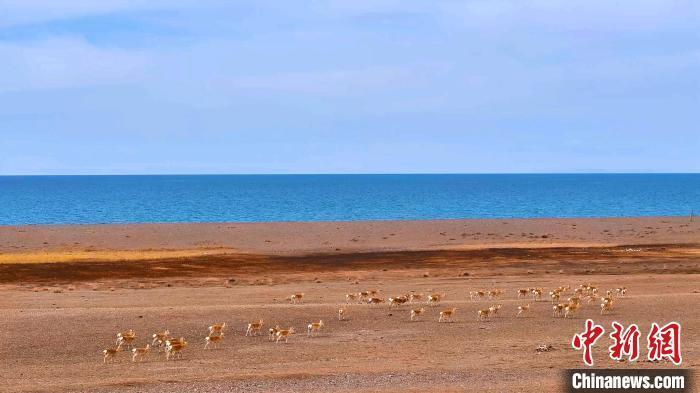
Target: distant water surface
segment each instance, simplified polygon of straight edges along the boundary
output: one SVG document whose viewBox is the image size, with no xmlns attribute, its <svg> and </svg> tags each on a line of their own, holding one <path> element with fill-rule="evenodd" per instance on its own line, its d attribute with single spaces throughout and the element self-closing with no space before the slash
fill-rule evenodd
<svg viewBox="0 0 700 393">
<path fill-rule="evenodd" d="M 402 220 L 478 218 L 591 217 L 688 215 L 691 211 L 700 212 L 700 174 L 524 174 L 520 175 L 193 175 L 171 176 L 0 176 L 0 225 L 174 222 L 224 222 Z"/>
</svg>

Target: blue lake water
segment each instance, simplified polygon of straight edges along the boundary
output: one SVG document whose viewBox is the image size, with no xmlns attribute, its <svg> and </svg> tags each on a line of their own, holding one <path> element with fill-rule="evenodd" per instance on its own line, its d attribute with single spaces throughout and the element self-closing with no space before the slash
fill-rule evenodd
<svg viewBox="0 0 700 393">
<path fill-rule="evenodd" d="M 510 175 L 193 175 L 171 176 L 0 176 L 0 225 L 168 222 L 229 222 L 421 219 L 565 217 L 601 217 L 687 215 L 692 211 L 700 212 L 700 174 L 516 174 Z"/>
</svg>

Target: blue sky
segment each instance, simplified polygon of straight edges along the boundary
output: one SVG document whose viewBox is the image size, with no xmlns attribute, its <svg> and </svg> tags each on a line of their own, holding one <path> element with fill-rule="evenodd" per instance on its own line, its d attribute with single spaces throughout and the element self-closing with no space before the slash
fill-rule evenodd
<svg viewBox="0 0 700 393">
<path fill-rule="evenodd" d="M 0 0 L 0 174 L 286 173 L 700 172 L 700 1 L 520 0 L 446 1 L 369 0 L 323 1 Z"/>
</svg>

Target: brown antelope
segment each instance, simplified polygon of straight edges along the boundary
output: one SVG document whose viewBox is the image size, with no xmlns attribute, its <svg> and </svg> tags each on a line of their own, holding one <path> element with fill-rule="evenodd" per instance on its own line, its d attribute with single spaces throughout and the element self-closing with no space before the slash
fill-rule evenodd
<svg viewBox="0 0 700 393">
<path fill-rule="evenodd" d="M 270 341 L 274 341 L 276 337 L 277 332 L 281 329 L 279 325 L 276 325 L 276 326 L 269 329 L 268 340 Z"/>
<path fill-rule="evenodd" d="M 445 296 L 444 294 L 440 294 L 434 293 L 436 294 L 430 294 L 428 297 L 428 304 L 432 306 L 439 304 Z"/>
<path fill-rule="evenodd" d="M 494 289 L 487 292 L 487 296 L 491 299 L 496 299 L 500 297 L 504 292 L 503 290 L 499 289 Z"/>
<path fill-rule="evenodd" d="M 624 297 L 626 293 L 627 289 L 626 287 L 618 287 L 620 288 L 616 288 L 616 292 L 619 297 Z"/>
<path fill-rule="evenodd" d="M 532 291 L 533 298 L 536 302 L 541 300 L 542 296 L 543 290 L 542 288 L 533 288 Z"/>
<path fill-rule="evenodd" d="M 296 293 L 290 296 L 290 302 L 293 304 L 299 303 L 303 303 L 303 301 L 304 293 Z"/>
<path fill-rule="evenodd" d="M 157 332 L 152 335 L 153 339 L 151 343 L 151 345 L 160 347 L 164 345 L 166 340 L 169 338 L 170 334 L 169 330 L 165 329 L 167 330 L 161 332 Z"/>
<path fill-rule="evenodd" d="M 372 297 L 367 300 L 367 301 L 369 305 L 375 305 L 379 304 L 384 303 L 384 299 L 379 298 L 375 297 Z"/>
<path fill-rule="evenodd" d="M 501 304 L 497 304 L 490 307 L 489 308 L 491 314 L 492 314 L 495 318 L 502 307 L 502 305 Z"/>
<path fill-rule="evenodd" d="M 410 312 L 410 320 L 413 321 L 425 312 L 425 309 L 421 307 L 422 308 L 416 309 L 412 309 Z"/>
<path fill-rule="evenodd" d="M 224 336 L 224 335 L 223 331 L 218 335 L 210 335 L 206 337 L 205 338 L 205 344 L 204 349 L 207 350 L 210 344 L 214 346 L 215 347 L 217 347 L 219 343 L 223 340 Z"/>
<path fill-rule="evenodd" d="M 552 307 L 553 311 L 553 317 L 559 317 L 563 316 L 564 311 L 566 307 L 566 304 L 560 303 L 558 304 L 557 304 Z"/>
<path fill-rule="evenodd" d="M 445 322 L 452 321 L 452 317 L 453 317 L 456 311 L 456 308 L 452 307 L 454 308 L 444 310 L 440 312 L 438 322 Z"/>
<path fill-rule="evenodd" d="M 612 311 L 613 307 L 613 303 L 611 302 L 602 302 L 600 306 L 601 308 L 600 314 L 602 315 L 606 312 L 609 313 Z"/>
<path fill-rule="evenodd" d="M 325 326 L 322 320 L 319 320 L 319 322 L 314 322 L 310 323 L 307 327 L 307 337 L 309 337 L 313 335 L 314 334 L 318 335 L 323 327 Z"/>
<path fill-rule="evenodd" d="M 245 336 L 255 336 L 259 334 L 261 329 L 264 324 L 264 322 L 261 318 L 260 320 L 252 322 L 247 325 L 247 328 Z"/>
<path fill-rule="evenodd" d="M 477 311 L 477 321 L 484 320 L 490 317 L 490 309 L 486 308 L 488 309 L 482 309 Z"/>
<path fill-rule="evenodd" d="M 486 296 L 486 292 L 482 291 L 470 291 L 470 300 L 481 299 L 485 298 Z"/>
<path fill-rule="evenodd" d="M 367 291 L 370 297 L 371 296 L 377 296 L 379 295 L 381 291 L 377 289 L 374 289 Z"/>
<path fill-rule="evenodd" d="M 570 304 L 575 304 L 579 305 L 581 300 L 581 298 L 577 296 L 575 296 L 567 299 L 567 302 Z"/>
<path fill-rule="evenodd" d="M 180 352 L 185 348 L 186 348 L 188 344 L 186 340 L 182 337 L 178 339 L 171 339 L 166 341 L 166 346 L 165 350 L 166 354 L 166 360 L 170 360 L 171 357 L 180 356 Z"/>
<path fill-rule="evenodd" d="M 529 303 L 527 304 L 518 306 L 518 311 L 516 315 L 516 317 L 518 317 L 523 314 L 529 312 L 530 308 L 530 304 Z"/>
<path fill-rule="evenodd" d="M 223 332 L 226 327 L 226 323 L 225 322 L 221 324 L 215 324 L 208 327 L 209 332 L 209 336 L 216 334 L 220 334 L 223 333 Z"/>
<path fill-rule="evenodd" d="M 127 331 L 117 333 L 117 336 L 116 345 L 120 346 L 121 345 L 126 344 L 127 347 L 131 348 L 131 345 L 136 338 L 136 334 L 131 328 Z"/>
<path fill-rule="evenodd" d="M 530 289 L 526 288 L 520 288 L 522 289 L 518 289 L 517 299 L 522 298 L 527 297 L 530 292 Z"/>
<path fill-rule="evenodd" d="M 150 351 L 150 346 L 148 343 L 145 347 L 139 348 L 133 348 L 132 351 L 132 362 L 136 362 L 138 358 L 141 362 Z"/>
<path fill-rule="evenodd" d="M 565 306 L 564 318 L 568 318 L 570 314 L 572 318 L 573 318 L 580 307 L 580 303 L 570 303 Z"/>
<path fill-rule="evenodd" d="M 394 297 L 389 297 L 390 307 L 398 307 L 403 304 L 409 301 L 407 297 L 402 295 L 403 296 Z"/>
<path fill-rule="evenodd" d="M 107 359 L 112 359 L 113 362 L 117 354 L 122 350 L 121 348 L 121 344 L 117 344 L 117 346 L 113 348 L 108 348 L 102 351 L 104 356 L 103 361 L 103 363 L 107 363 Z"/>
<path fill-rule="evenodd" d="M 285 341 L 285 343 L 287 343 L 290 336 L 295 333 L 293 327 L 291 327 L 287 329 L 279 329 L 276 333 L 276 343 L 280 343 L 278 342 L 282 339 L 286 340 Z"/>
<path fill-rule="evenodd" d="M 414 301 L 416 302 L 420 302 L 423 298 L 423 294 L 421 293 L 411 293 L 409 296 L 409 302 L 413 303 Z"/>
<path fill-rule="evenodd" d="M 561 296 L 561 292 L 557 291 L 550 291 L 550 295 L 552 304 L 559 301 Z"/>
<path fill-rule="evenodd" d="M 347 295 L 346 293 L 346 304 L 355 303 L 357 303 L 359 299 L 360 296 L 357 294 L 352 293 L 348 293 Z"/>
<path fill-rule="evenodd" d="M 370 298 L 370 292 L 368 291 L 362 291 L 357 294 L 357 297 L 358 295 L 360 301 L 363 301 L 369 298 Z"/>
<path fill-rule="evenodd" d="M 341 308 L 337 311 L 338 320 L 340 321 L 344 320 L 345 316 L 345 309 Z"/>
</svg>

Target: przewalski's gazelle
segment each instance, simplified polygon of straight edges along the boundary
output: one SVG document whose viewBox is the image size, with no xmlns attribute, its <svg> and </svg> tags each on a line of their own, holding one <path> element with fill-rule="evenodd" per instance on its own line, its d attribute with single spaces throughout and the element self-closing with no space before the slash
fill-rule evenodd
<svg viewBox="0 0 700 393">
<path fill-rule="evenodd" d="M 414 302 L 418 302 L 422 301 L 423 297 L 423 294 L 421 293 L 411 293 L 409 296 L 409 302 L 413 303 Z"/>
<path fill-rule="evenodd" d="M 141 361 L 147 356 L 150 351 L 150 345 L 148 344 L 144 347 L 139 348 L 137 347 L 132 349 L 132 362 L 136 362 L 137 360 Z"/>
<path fill-rule="evenodd" d="M 157 332 L 152 335 L 153 341 L 152 339 L 151 345 L 160 347 L 164 346 L 165 342 L 170 336 L 170 332 L 166 328 L 166 330 L 161 332 Z"/>
<path fill-rule="evenodd" d="M 125 345 L 130 348 L 132 344 L 136 338 L 136 334 L 133 329 L 129 329 L 129 330 L 117 333 L 116 345 L 119 346 Z"/>
<path fill-rule="evenodd" d="M 612 312 L 613 308 L 613 303 L 611 302 L 602 302 L 600 306 L 601 308 L 600 314 L 602 315 L 607 312 L 608 313 Z"/>
<path fill-rule="evenodd" d="M 384 299 L 376 297 L 370 297 L 367 301 L 369 305 L 377 305 L 383 303 L 384 303 Z"/>
<path fill-rule="evenodd" d="M 277 332 L 282 328 L 278 325 L 275 326 L 270 328 L 268 332 L 268 340 L 270 341 L 274 341 L 277 333 Z"/>
<path fill-rule="evenodd" d="M 522 289 L 518 289 L 517 296 L 518 299 L 527 297 L 530 292 L 531 289 L 527 288 L 520 288 Z"/>
<path fill-rule="evenodd" d="M 304 293 L 296 293 L 290 296 L 290 301 L 292 304 L 303 303 Z"/>
<path fill-rule="evenodd" d="M 206 350 L 211 345 L 215 347 L 218 347 L 219 343 L 223 340 L 224 336 L 224 335 L 223 331 L 217 335 L 210 335 L 206 337 L 205 338 L 205 344 L 204 349 Z"/>
<path fill-rule="evenodd" d="M 530 308 L 530 304 L 529 303 L 527 304 L 521 305 L 517 307 L 518 313 L 517 311 L 516 317 L 518 317 L 524 314 L 529 312 Z"/>
<path fill-rule="evenodd" d="M 488 308 L 486 309 L 481 309 L 477 311 L 477 321 L 480 321 L 485 320 L 490 317 L 491 310 Z"/>
<path fill-rule="evenodd" d="M 113 362 L 117 355 L 122 349 L 121 348 L 121 344 L 117 344 L 116 347 L 110 348 L 108 348 L 102 351 L 103 355 L 104 355 L 103 359 L 103 363 L 107 363 L 107 359 L 112 359 Z"/>
<path fill-rule="evenodd" d="M 564 318 L 568 318 L 570 316 L 573 318 L 579 309 L 580 307 L 580 303 L 570 303 L 565 306 L 564 313 Z"/>
<path fill-rule="evenodd" d="M 247 328 L 245 335 L 246 336 L 256 336 L 260 333 L 261 329 L 264 324 L 264 322 L 262 319 L 248 323 Z"/>
<path fill-rule="evenodd" d="M 616 288 L 616 292 L 619 297 L 624 297 L 627 291 L 627 288 L 623 286 L 624 287 L 620 287 Z"/>
<path fill-rule="evenodd" d="M 215 324 L 208 327 L 209 332 L 209 336 L 223 333 L 223 332 L 226 327 L 226 323 L 225 322 L 220 324 Z"/>
<path fill-rule="evenodd" d="M 439 317 L 438 322 L 445 322 L 452 321 L 452 317 L 453 317 L 456 311 L 456 308 L 452 307 L 454 308 L 444 310 L 439 313 Z"/>
<path fill-rule="evenodd" d="M 566 304 L 560 303 L 552 306 L 553 313 L 553 317 L 561 317 L 564 315 L 565 307 L 566 309 Z"/>
<path fill-rule="evenodd" d="M 276 343 L 279 343 L 280 340 L 284 339 L 285 343 L 287 343 L 289 338 L 292 334 L 295 334 L 294 328 L 292 327 L 291 327 L 287 329 L 278 329 L 276 333 L 275 332 L 276 339 Z"/>
<path fill-rule="evenodd" d="M 358 294 L 353 293 L 349 293 L 347 294 L 346 295 L 346 304 L 355 303 L 357 303 L 362 300 L 360 300 L 360 295 Z"/>
<path fill-rule="evenodd" d="M 489 299 L 497 299 L 501 297 L 501 296 L 504 292 L 504 290 L 500 289 L 492 289 L 486 293 Z"/>
<path fill-rule="evenodd" d="M 389 299 L 390 307 L 398 307 L 403 304 L 408 302 L 408 297 L 403 295 L 395 297 L 390 297 Z"/>
<path fill-rule="evenodd" d="M 502 304 L 498 304 L 490 307 L 489 308 L 490 311 L 492 316 L 496 317 L 498 314 L 498 313 L 502 307 Z"/>
<path fill-rule="evenodd" d="M 433 293 L 428 296 L 428 302 L 427 300 L 428 305 L 433 306 L 437 305 L 438 304 L 445 298 L 445 294 L 443 293 Z"/>
<path fill-rule="evenodd" d="M 307 337 L 309 337 L 313 335 L 318 335 L 323 327 L 325 326 L 323 321 L 319 319 L 319 322 L 313 322 L 307 325 Z"/>
<path fill-rule="evenodd" d="M 339 321 L 343 321 L 345 318 L 345 309 L 341 308 L 340 307 L 337 311 L 337 316 Z"/>
<path fill-rule="evenodd" d="M 470 291 L 469 293 L 470 297 L 470 300 L 474 301 L 475 299 L 477 300 L 484 299 L 486 296 L 486 292 L 482 291 Z"/>
<path fill-rule="evenodd" d="M 542 297 L 543 289 L 541 288 L 533 288 L 532 291 L 533 299 L 535 302 L 540 301 Z"/>
<path fill-rule="evenodd" d="M 421 307 L 422 308 L 416 309 L 412 309 L 410 312 L 410 320 L 413 321 L 414 321 L 419 317 L 425 312 L 425 309 Z"/>
<path fill-rule="evenodd" d="M 166 352 L 166 360 L 170 360 L 171 357 L 181 356 L 181 351 L 185 349 L 188 344 L 184 337 L 177 339 L 170 339 L 166 341 L 165 354 Z"/>
<path fill-rule="evenodd" d="M 559 301 L 561 296 L 561 292 L 557 291 L 550 291 L 550 296 L 552 304 Z"/>
</svg>

